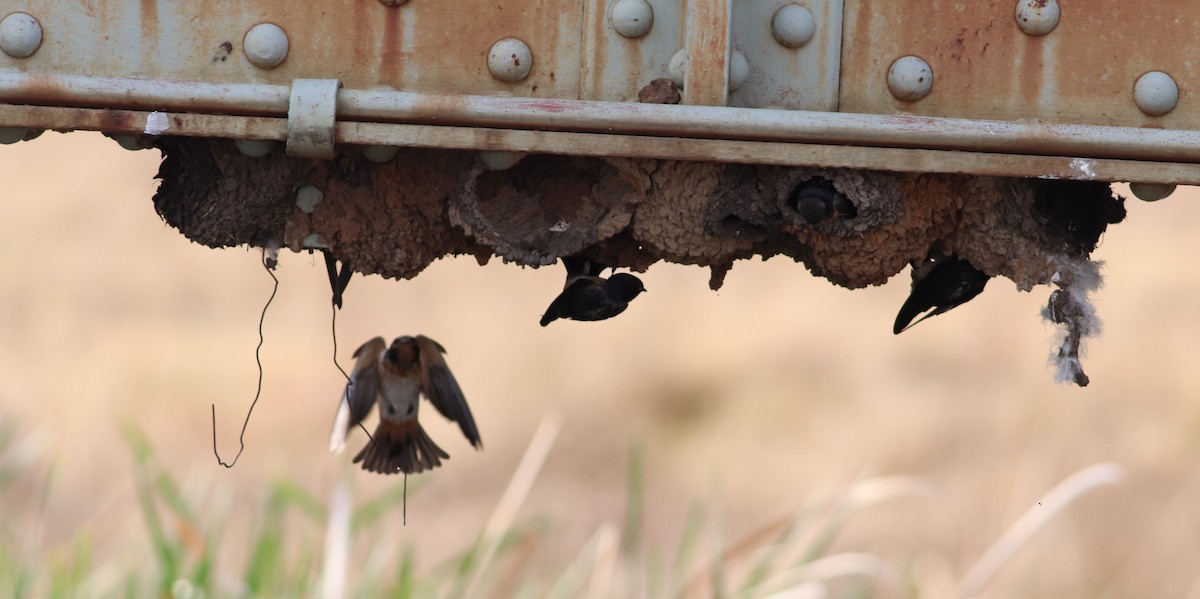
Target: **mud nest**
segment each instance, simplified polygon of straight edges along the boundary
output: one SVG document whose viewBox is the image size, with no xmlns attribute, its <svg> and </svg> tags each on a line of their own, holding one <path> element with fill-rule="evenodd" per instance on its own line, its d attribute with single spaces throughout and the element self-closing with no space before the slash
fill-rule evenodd
<svg viewBox="0 0 1200 599">
<path fill-rule="evenodd" d="M 529 155 L 507 170 L 490 170 L 473 151 L 405 149 L 385 164 L 370 162 L 350 147 L 332 161 L 292 160 L 279 151 L 257 159 L 242 155 L 229 140 L 163 138 L 158 145 L 164 154 L 155 206 L 163 219 L 193 241 L 212 247 L 280 245 L 294 250 L 322 247 L 361 273 L 411 279 L 440 256 L 468 254 L 484 262 L 493 256 L 533 267 L 554 263 L 562 255 L 583 255 L 606 264 L 642 271 L 658 260 L 711 267 L 714 290 L 737 259 L 786 254 L 816 274 L 849 289 L 881 284 L 910 264 L 938 255 L 957 254 L 988 275 L 1007 277 L 1023 290 L 1052 282 L 1064 262 L 1087 258 L 1107 226 L 1124 218 L 1123 200 L 1113 195 L 1107 183 L 669 161 Z M 846 206 L 815 217 L 797 203 L 797 190 L 822 184 Z"/>
</svg>

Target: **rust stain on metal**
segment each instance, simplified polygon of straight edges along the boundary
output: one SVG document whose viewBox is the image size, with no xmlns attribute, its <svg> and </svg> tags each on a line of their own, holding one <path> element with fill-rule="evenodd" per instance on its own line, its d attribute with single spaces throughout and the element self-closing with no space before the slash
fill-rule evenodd
<svg viewBox="0 0 1200 599">
<path fill-rule="evenodd" d="M 380 80 L 383 82 L 391 79 L 396 67 L 387 60 L 385 53 L 387 49 L 378 32 L 370 23 L 373 18 L 386 19 L 391 11 L 387 11 L 385 6 L 379 3 L 354 2 L 351 6 L 350 13 L 350 25 L 352 33 L 358 38 L 358 43 L 354 44 L 349 54 L 352 66 L 356 69 L 367 69 L 376 56 L 380 56 Z"/>
<path fill-rule="evenodd" d="M 683 102 L 689 104 L 723 106 L 727 103 L 729 56 L 731 49 L 729 7 L 725 0 L 692 0 L 688 3 L 687 38 L 685 48 L 687 55 L 687 69 L 683 94 Z"/>
<path fill-rule="evenodd" d="M 1093 0 L 1075 10 L 1064 10 L 1060 26 L 1046 36 L 1027 36 L 1017 26 L 1011 1 L 963 2 L 955 6 L 884 0 L 846 0 L 840 102 L 841 111 L 886 114 L 904 110 L 928 115 L 1001 120 L 1037 119 L 1046 122 L 1130 126 L 1159 122 L 1170 128 L 1200 129 L 1200 109 L 1184 103 L 1164 117 L 1147 117 L 1132 103 L 1132 85 L 1140 73 L 1156 69 L 1170 73 L 1179 84 L 1182 98 L 1200 77 L 1200 63 L 1191 58 L 1200 54 L 1200 40 L 1191 25 L 1200 20 L 1200 3 L 1176 3 L 1165 9 L 1121 0 Z M 887 67 L 898 57 L 911 54 L 924 58 L 931 66 L 936 78 L 932 94 L 917 102 L 901 104 L 890 95 L 886 82 Z"/>
<path fill-rule="evenodd" d="M 97 121 L 100 126 L 103 130 L 128 130 L 132 124 L 131 115 L 128 111 L 116 110 L 104 110 L 99 113 Z"/>
<path fill-rule="evenodd" d="M 402 14 L 400 10 L 388 10 L 379 15 L 383 25 L 383 33 L 381 38 L 380 59 L 379 67 L 381 78 L 386 81 L 394 81 L 401 78 L 403 71 L 402 45 L 404 42 L 401 22 Z"/>
<path fill-rule="evenodd" d="M 139 13 L 141 26 L 144 38 L 158 39 L 159 35 L 159 21 L 158 4 L 157 0 L 141 0 Z"/>
<path fill-rule="evenodd" d="M 164 2 L 153 0 L 81 0 L 72 11 L 63 0 L 25 0 L 21 9 L 36 15 L 54 15 L 45 21 L 48 34 L 52 25 L 56 35 L 36 55 L 40 72 L 118 77 L 134 73 L 147 78 L 184 81 L 288 84 L 296 78 L 337 78 L 348 88 L 368 88 L 380 85 L 438 93 L 456 93 L 530 95 L 534 85 L 542 97 L 578 97 L 580 4 L 579 0 L 519 0 L 491 8 L 460 2 L 410 2 L 401 7 L 387 7 L 376 1 L 332 2 L 296 2 L 288 0 L 196 0 L 192 2 Z M 287 33 L 291 46 L 287 62 L 272 70 L 257 69 L 244 60 L 211 60 L 226 41 L 238 47 L 245 32 L 259 22 L 273 22 Z M 525 40 L 534 51 L 535 70 L 527 80 L 513 85 L 496 82 L 487 71 L 485 54 L 493 41 L 510 36 Z M 557 72 L 557 80 L 547 77 L 548 72 Z M 202 56 L 203 66 L 192 58 Z"/>
</svg>

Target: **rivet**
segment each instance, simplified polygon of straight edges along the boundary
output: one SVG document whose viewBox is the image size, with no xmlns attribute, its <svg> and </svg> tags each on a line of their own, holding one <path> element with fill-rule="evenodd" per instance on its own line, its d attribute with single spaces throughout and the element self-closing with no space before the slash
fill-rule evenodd
<svg viewBox="0 0 1200 599">
<path fill-rule="evenodd" d="M 479 156 L 482 162 L 491 170 L 505 170 L 517 164 L 526 154 L 522 152 L 496 151 L 480 151 Z"/>
<path fill-rule="evenodd" d="M 743 85 L 749 74 L 748 62 L 744 55 L 739 50 L 733 50 L 730 55 L 729 66 L 729 86 L 730 92 L 736 91 Z M 687 55 L 685 49 L 681 49 L 674 54 L 669 62 L 668 71 L 670 78 L 676 86 L 682 89 L 685 83 L 687 67 Z"/>
<path fill-rule="evenodd" d="M 277 142 L 269 140 L 258 140 L 236 139 L 234 141 L 237 148 L 241 153 L 249 157 L 261 157 L 270 154 L 277 147 Z"/>
<path fill-rule="evenodd" d="M 1015 12 L 1015 20 L 1020 29 L 1025 33 L 1032 36 L 1040 36 L 1051 32 L 1057 25 L 1060 15 L 1060 10 L 1057 0 L 1018 0 Z"/>
<path fill-rule="evenodd" d="M 926 61 L 916 56 L 909 55 L 899 58 L 893 62 L 888 71 L 887 78 L 889 89 L 896 98 L 905 101 L 914 101 L 919 100 L 928 94 L 933 84 L 933 71 Z"/>
<path fill-rule="evenodd" d="M 243 50 L 247 58 L 254 66 L 264 69 L 272 69 L 281 64 L 287 57 L 289 49 L 289 43 L 287 35 L 279 26 L 269 23 L 260 23 L 251 28 L 246 34 L 243 41 Z"/>
<path fill-rule="evenodd" d="M 115 134 L 105 133 L 104 135 L 117 142 L 125 150 L 135 151 L 147 149 L 153 146 L 155 138 L 151 136 L 136 134 Z"/>
<path fill-rule="evenodd" d="M 0 144 L 6 145 L 18 142 L 31 140 L 41 135 L 45 131 L 42 129 L 33 129 L 17 127 L 4 127 L 0 129 Z"/>
<path fill-rule="evenodd" d="M 400 150 L 399 146 L 375 145 L 370 145 L 361 147 L 361 154 L 369 161 L 382 164 L 390 161 L 397 156 Z"/>
<path fill-rule="evenodd" d="M 315 206 L 324 199 L 324 193 L 318 188 L 310 184 L 300 185 L 296 192 L 296 204 L 299 209 L 306 214 L 310 214 L 315 210 Z"/>
<path fill-rule="evenodd" d="M 732 50 L 730 55 L 729 72 L 729 91 L 734 92 L 741 88 L 749 74 L 749 68 L 747 60 L 743 54 L 737 50 Z"/>
<path fill-rule="evenodd" d="M 27 58 L 36 52 L 42 42 L 42 29 L 37 19 L 28 14 L 20 12 L 14 12 L 0 20 L 0 48 L 5 53 L 15 58 Z"/>
<path fill-rule="evenodd" d="M 816 30 L 815 20 L 810 10 L 797 4 L 786 4 L 776 11 L 771 21 L 772 33 L 778 43 L 789 48 L 798 48 L 804 46 L 814 37 Z"/>
<path fill-rule="evenodd" d="M 616 0 L 612 7 L 610 15 L 610 22 L 615 31 L 622 36 L 628 38 L 636 38 L 646 35 L 650 30 L 653 24 L 653 9 L 646 0 Z"/>
<path fill-rule="evenodd" d="M 1144 183 L 1139 183 L 1135 182 L 1129 184 L 1130 189 L 1133 194 L 1140 199 L 1147 202 L 1154 202 L 1165 198 L 1171 195 L 1176 189 L 1176 185 L 1172 184 Z"/>
<path fill-rule="evenodd" d="M 1178 101 L 1178 86 L 1172 77 L 1163 71 L 1152 71 L 1144 74 L 1135 82 L 1134 99 L 1139 109 L 1147 115 L 1158 116 L 1164 115 L 1174 109 Z"/>
<path fill-rule="evenodd" d="M 516 83 L 526 78 L 531 71 L 533 60 L 531 50 L 525 42 L 515 38 L 505 38 L 495 42 L 488 53 L 488 66 L 491 73 L 495 78 L 508 83 Z"/>
<path fill-rule="evenodd" d="M 674 54 L 669 62 L 668 71 L 670 77 L 676 87 L 682 89 L 685 83 L 687 62 L 687 55 L 685 49 L 681 49 Z"/>
</svg>

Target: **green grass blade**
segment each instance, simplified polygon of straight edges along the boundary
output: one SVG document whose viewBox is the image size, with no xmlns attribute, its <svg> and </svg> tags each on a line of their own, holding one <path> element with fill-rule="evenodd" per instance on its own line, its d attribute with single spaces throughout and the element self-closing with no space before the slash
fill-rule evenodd
<svg viewBox="0 0 1200 599">
<path fill-rule="evenodd" d="M 628 469 L 625 518 L 621 537 L 622 541 L 621 546 L 622 553 L 626 555 L 636 555 L 641 546 L 642 540 L 643 518 L 645 483 L 645 451 L 644 444 L 640 441 L 636 441 L 630 446 Z"/>
</svg>

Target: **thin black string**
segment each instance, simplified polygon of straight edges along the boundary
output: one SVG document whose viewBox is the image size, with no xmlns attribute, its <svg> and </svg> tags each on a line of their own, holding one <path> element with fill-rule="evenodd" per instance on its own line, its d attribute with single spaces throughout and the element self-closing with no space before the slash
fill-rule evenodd
<svg viewBox="0 0 1200 599">
<path fill-rule="evenodd" d="M 350 410 L 349 399 L 352 387 L 354 382 L 351 378 L 341 366 L 338 360 L 338 347 L 336 327 L 336 317 L 339 309 L 335 304 L 332 309 L 331 326 L 331 330 L 333 353 L 332 359 L 335 366 L 347 381 L 347 388 L 343 395 L 342 401 L 346 403 L 346 408 Z M 397 464 L 388 459 L 397 469 L 402 471 L 404 479 L 403 486 L 402 513 L 402 525 L 406 527 L 407 497 L 407 477 L 408 473 L 403 471 Z M 360 421 L 358 426 L 368 438 L 370 444 L 374 444 L 375 440 L 364 424 Z"/>
<path fill-rule="evenodd" d="M 227 469 L 234 467 L 245 447 L 244 436 L 253 411 L 261 395 L 264 375 L 260 352 L 265 340 L 263 328 L 266 314 L 277 293 L 279 286 L 279 279 L 275 276 L 271 263 L 272 259 L 268 257 L 266 250 L 264 249 L 262 264 L 264 269 L 273 281 L 273 288 L 269 298 L 263 307 L 258 326 L 259 342 L 256 348 L 255 357 L 258 370 L 258 382 L 255 396 L 247 411 L 239 437 L 239 450 L 231 462 L 227 463 L 222 460 L 217 447 L 215 408 L 215 403 L 211 405 L 212 413 L 212 441 L 213 452 L 219 464 Z"/>
</svg>

